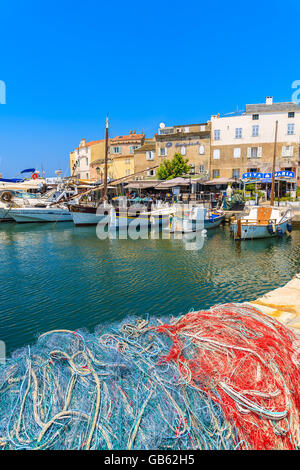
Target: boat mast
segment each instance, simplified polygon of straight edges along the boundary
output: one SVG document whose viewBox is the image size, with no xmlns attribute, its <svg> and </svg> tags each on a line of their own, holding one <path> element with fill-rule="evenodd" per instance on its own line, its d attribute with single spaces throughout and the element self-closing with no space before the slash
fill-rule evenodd
<svg viewBox="0 0 300 470">
<path fill-rule="evenodd" d="M 108 117 L 106 118 L 105 135 L 105 153 L 104 172 L 104 184 L 103 189 L 104 187 L 103 194 L 103 199 L 106 200 L 107 200 L 107 176 L 108 156 L 108 145 L 109 129 L 108 131 L 109 126 Z"/>
<path fill-rule="evenodd" d="M 274 204 L 274 198 L 275 180 L 275 174 L 276 156 L 277 139 L 278 127 L 278 119 L 276 122 L 275 132 L 274 151 L 273 159 L 272 178 L 271 190 L 270 205 L 273 206 Z"/>
</svg>

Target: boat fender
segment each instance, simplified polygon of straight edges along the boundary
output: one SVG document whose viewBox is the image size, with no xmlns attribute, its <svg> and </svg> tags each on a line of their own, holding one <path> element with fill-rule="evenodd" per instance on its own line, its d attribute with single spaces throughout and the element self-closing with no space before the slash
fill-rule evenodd
<svg viewBox="0 0 300 470">
<path fill-rule="evenodd" d="M 9 191 L 6 191 L 1 194 L 1 201 L 4 202 L 9 202 L 11 201 L 13 196 L 12 195 Z"/>
<path fill-rule="evenodd" d="M 287 223 L 287 230 L 290 234 L 292 231 L 292 223 L 288 222 L 290 223 Z"/>
<path fill-rule="evenodd" d="M 269 223 L 267 227 L 268 232 L 272 235 L 273 234 L 275 233 L 275 228 L 274 224 L 270 223 Z"/>
<path fill-rule="evenodd" d="M 280 238 L 281 237 L 283 236 L 283 232 L 281 228 L 278 226 L 277 229 L 277 234 Z"/>
</svg>

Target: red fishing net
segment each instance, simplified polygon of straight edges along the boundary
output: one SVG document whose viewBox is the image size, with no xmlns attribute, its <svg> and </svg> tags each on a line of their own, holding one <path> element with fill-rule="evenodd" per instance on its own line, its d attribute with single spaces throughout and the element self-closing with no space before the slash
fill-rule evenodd
<svg viewBox="0 0 300 470">
<path fill-rule="evenodd" d="M 300 446 L 299 427 L 300 393 L 299 376 L 299 366 L 296 346 L 299 340 L 291 331 L 274 319 L 247 305 L 226 304 L 221 306 L 216 306 L 207 311 L 191 312 L 172 323 L 152 328 L 159 332 L 168 335 L 173 344 L 168 355 L 162 358 L 159 364 L 173 361 L 179 369 L 182 382 L 204 392 L 214 401 L 220 405 L 227 420 L 236 431 L 235 442 L 238 449 L 296 449 Z"/>
</svg>

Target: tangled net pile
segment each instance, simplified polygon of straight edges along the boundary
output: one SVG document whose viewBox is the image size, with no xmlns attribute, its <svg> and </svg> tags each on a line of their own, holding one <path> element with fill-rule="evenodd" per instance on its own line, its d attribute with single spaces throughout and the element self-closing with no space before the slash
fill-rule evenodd
<svg viewBox="0 0 300 470">
<path fill-rule="evenodd" d="M 191 312 L 166 324 L 143 320 L 110 327 L 95 332 L 58 330 L 41 335 L 36 345 L 16 352 L 6 365 L 0 367 L 0 447 L 6 449 L 299 449 L 299 368 L 293 360 L 297 338 L 282 325 L 251 307 L 237 304 L 227 304 L 213 307 L 208 311 Z"/>
</svg>

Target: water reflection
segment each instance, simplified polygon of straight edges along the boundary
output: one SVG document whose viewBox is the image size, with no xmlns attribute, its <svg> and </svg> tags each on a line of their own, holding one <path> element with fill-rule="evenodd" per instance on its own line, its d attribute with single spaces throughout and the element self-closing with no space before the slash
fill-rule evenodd
<svg viewBox="0 0 300 470">
<path fill-rule="evenodd" d="M 197 251 L 184 250 L 184 241 L 176 239 L 122 240 L 98 240 L 95 227 L 76 227 L 69 222 L 56 224 L 0 224 L 1 297 L 0 338 L 6 341 L 8 351 L 25 344 L 33 342 L 37 333 L 54 328 L 75 328 L 85 327 L 92 329 L 100 323 L 117 320 L 127 315 L 143 315 L 147 313 L 158 316 L 177 315 L 192 309 L 206 308 L 217 303 L 253 299 L 273 288 L 283 285 L 300 269 L 300 232 L 295 230 L 290 238 L 249 241 L 236 243 L 230 236 L 228 227 L 208 231 L 202 249 Z"/>
</svg>

